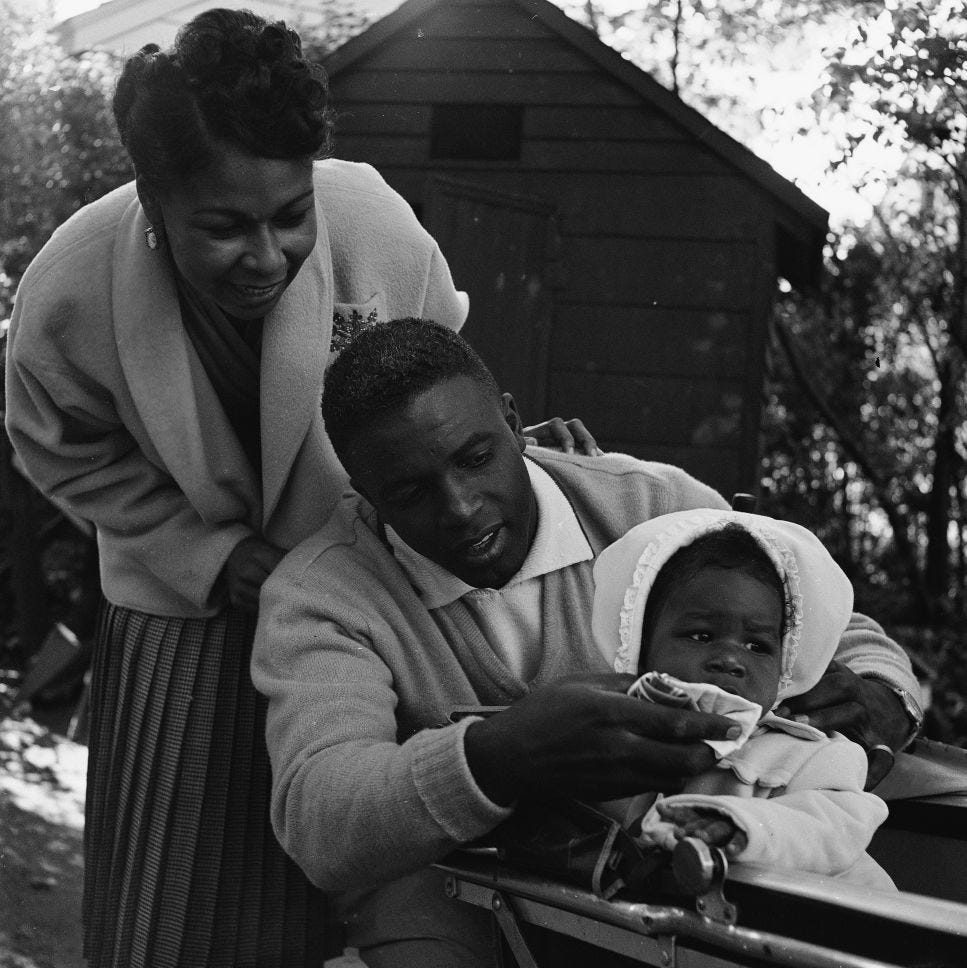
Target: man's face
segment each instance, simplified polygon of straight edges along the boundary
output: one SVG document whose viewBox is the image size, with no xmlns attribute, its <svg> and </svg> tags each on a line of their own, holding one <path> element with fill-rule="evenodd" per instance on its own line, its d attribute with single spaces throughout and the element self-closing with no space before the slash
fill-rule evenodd
<svg viewBox="0 0 967 968">
<path fill-rule="evenodd" d="M 781 633 L 783 618 L 783 604 L 777 590 L 742 570 L 708 567 L 672 590 L 655 620 L 648 643 L 642 642 L 641 672 L 655 670 L 668 673 L 684 681 L 710 683 L 759 704 L 764 712 L 770 710 L 776 699 L 781 665 Z"/>
<path fill-rule="evenodd" d="M 467 376 L 459 376 L 443 381 L 415 397 L 403 410 L 373 422 L 348 449 L 347 464 L 355 488 L 373 504 L 386 524 L 392 528 L 408 545 L 472 586 L 500 588 L 521 568 L 533 541 L 537 520 L 536 502 L 522 454 L 524 443 L 516 410 L 508 394 L 501 399 Z"/>
</svg>

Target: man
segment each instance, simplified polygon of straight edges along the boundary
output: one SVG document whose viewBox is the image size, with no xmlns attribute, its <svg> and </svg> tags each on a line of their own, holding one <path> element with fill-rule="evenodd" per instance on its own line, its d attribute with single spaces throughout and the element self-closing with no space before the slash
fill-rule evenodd
<svg viewBox="0 0 967 968">
<path fill-rule="evenodd" d="M 441 877 L 428 867 L 455 847 L 487 833 L 527 797 L 560 795 L 605 800 L 652 790 L 673 791 L 713 761 L 704 738 L 725 738 L 735 726 L 718 717 L 638 702 L 623 695 L 632 678 L 611 673 L 594 648 L 590 626 L 593 559 L 604 547 L 640 521 L 678 509 L 726 506 L 721 496 L 676 468 L 619 455 L 584 457 L 526 448 L 514 402 L 460 337 L 430 322 L 406 320 L 364 329 L 328 372 L 322 409 L 328 434 L 355 487 L 325 528 L 289 555 L 265 586 L 253 663 L 254 683 L 269 698 L 267 738 L 273 765 L 273 823 L 283 845 L 319 886 L 341 894 L 350 939 L 370 966 L 492 966 L 491 930 L 487 913 L 444 897 Z M 796 711 L 821 728 L 850 726 L 871 744 L 903 745 L 913 729 L 894 691 L 917 689 L 905 655 L 872 621 L 855 615 L 836 655 L 853 669 L 839 668 L 800 700 Z M 493 716 L 447 724 L 455 706 L 509 706 Z"/>
</svg>

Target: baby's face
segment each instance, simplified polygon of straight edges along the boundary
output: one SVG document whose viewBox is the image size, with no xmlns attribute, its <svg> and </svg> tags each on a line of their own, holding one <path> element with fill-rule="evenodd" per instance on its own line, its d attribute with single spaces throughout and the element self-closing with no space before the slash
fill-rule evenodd
<svg viewBox="0 0 967 968">
<path fill-rule="evenodd" d="M 672 591 L 657 617 L 649 643 L 642 642 L 641 672 L 655 670 L 667 673 L 685 681 L 709 683 L 759 704 L 766 713 L 776 700 L 781 669 L 781 636 L 783 608 L 778 592 L 758 579 L 738 570 L 709 567 Z"/>
</svg>

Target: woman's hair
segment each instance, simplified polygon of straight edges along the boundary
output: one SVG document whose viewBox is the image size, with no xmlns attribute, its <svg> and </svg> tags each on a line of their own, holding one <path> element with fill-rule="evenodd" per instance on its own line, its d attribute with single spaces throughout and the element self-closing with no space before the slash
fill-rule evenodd
<svg viewBox="0 0 967 968">
<path fill-rule="evenodd" d="M 299 36 L 281 21 L 271 23 L 247 10 L 214 9 L 203 12 L 181 27 L 169 51 L 150 43 L 126 61 L 114 93 L 113 108 L 121 139 L 130 156 L 137 174 L 155 190 L 162 190 L 207 167 L 217 155 L 220 140 L 261 158 L 289 159 L 318 157 L 330 151 L 332 119 L 327 76 L 322 68 L 304 57 Z"/>
<path fill-rule="evenodd" d="M 678 549 L 661 568 L 649 593 L 642 622 L 641 661 L 646 661 L 647 648 L 656 622 L 674 589 L 689 581 L 706 568 L 714 567 L 741 571 L 773 589 L 779 597 L 784 616 L 786 596 L 782 581 L 774 563 L 756 539 L 740 525 L 730 522 L 721 528 L 703 535 L 689 544 Z M 784 620 L 780 635 L 786 629 Z"/>
<path fill-rule="evenodd" d="M 345 464 L 349 448 L 360 431 L 371 422 L 388 414 L 401 412 L 414 397 L 440 383 L 458 376 L 467 376 L 499 400 L 500 392 L 493 375 L 468 343 L 450 329 L 428 320 L 410 317 L 368 326 L 361 330 L 329 367 L 326 375 L 322 400 L 322 412 L 327 432 L 338 457 Z"/>
</svg>

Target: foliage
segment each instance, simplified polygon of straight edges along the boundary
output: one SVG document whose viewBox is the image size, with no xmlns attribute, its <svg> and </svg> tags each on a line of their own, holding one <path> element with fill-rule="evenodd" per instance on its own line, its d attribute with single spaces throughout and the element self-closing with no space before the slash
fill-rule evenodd
<svg viewBox="0 0 967 968">
<path fill-rule="evenodd" d="M 872 223 L 845 231 L 830 258 L 827 290 L 821 312 L 779 313 L 776 330 L 800 385 L 825 423 L 842 465 L 852 463 L 859 471 L 865 492 L 889 522 L 895 568 L 887 574 L 906 588 L 914 616 L 938 624 L 967 615 L 964 586 L 967 515 L 967 365 L 965 229 L 967 222 L 967 13 L 944 0 L 927 1 L 886 12 L 832 54 L 820 121 L 847 114 L 842 155 L 833 164 L 846 165 L 872 144 L 900 147 L 905 163 L 887 180 L 883 172 L 867 171 L 867 178 L 879 176 L 887 187 Z M 838 369 L 839 382 L 831 380 L 830 367 Z"/>
<path fill-rule="evenodd" d="M 109 105 L 117 63 L 107 54 L 92 54 L 70 59 L 45 29 L 45 18 L 14 8 L 12 0 L 0 0 L 0 319 L 9 314 L 14 291 L 24 269 L 55 228 L 80 207 L 130 178 L 130 168 L 115 132 Z"/>
<path fill-rule="evenodd" d="M 293 24 L 303 37 L 303 48 L 308 56 L 320 62 L 329 54 L 368 26 L 371 18 L 350 0 L 317 0 L 314 8 L 315 16 L 313 25 Z"/>
<path fill-rule="evenodd" d="M 831 169 L 849 169 L 858 183 L 879 186 L 880 200 L 869 224 L 848 226 L 832 240 L 825 291 L 818 301 L 790 296 L 779 305 L 767 424 L 766 477 L 777 513 L 810 516 L 855 578 L 860 605 L 879 617 L 922 659 L 936 680 L 928 730 L 937 738 L 960 744 L 967 742 L 967 706 L 962 654 L 967 631 L 967 438 L 967 260 L 967 11 L 945 0 L 924 0 L 884 11 L 830 53 L 827 82 L 816 98 L 819 123 L 842 133 L 842 148 Z"/>
<path fill-rule="evenodd" d="M 15 4 L 13 0 L 0 0 L 0 320 L 9 315 L 16 286 L 27 265 L 56 227 L 81 207 L 132 178 L 132 170 L 116 132 L 110 106 L 114 82 L 121 65 L 120 59 L 102 51 L 69 57 L 49 31 L 50 17 Z M 346 0 L 322 0 L 316 25 L 302 30 L 307 52 L 317 60 L 367 25 L 367 16 Z"/>
</svg>

